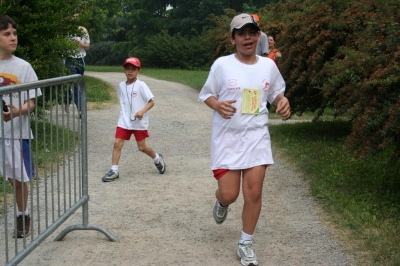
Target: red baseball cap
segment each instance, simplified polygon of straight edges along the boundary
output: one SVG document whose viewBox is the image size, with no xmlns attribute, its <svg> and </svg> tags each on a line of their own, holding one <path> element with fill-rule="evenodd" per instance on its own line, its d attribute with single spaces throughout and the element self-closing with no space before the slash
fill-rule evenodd
<svg viewBox="0 0 400 266">
<path fill-rule="evenodd" d="M 122 65 L 123 66 L 124 66 L 128 64 L 130 64 L 139 68 L 141 67 L 141 64 L 138 58 L 134 57 L 129 57 L 129 59 L 128 57 Z"/>
</svg>

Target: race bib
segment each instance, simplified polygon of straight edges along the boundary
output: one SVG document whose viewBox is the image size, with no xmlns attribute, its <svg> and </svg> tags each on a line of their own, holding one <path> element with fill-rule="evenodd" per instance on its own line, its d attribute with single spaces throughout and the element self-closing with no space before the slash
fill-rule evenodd
<svg viewBox="0 0 400 266">
<path fill-rule="evenodd" d="M 259 114 L 260 102 L 260 90 L 258 89 L 253 89 L 245 88 L 243 89 L 242 98 L 242 113 L 247 114 Z"/>
</svg>

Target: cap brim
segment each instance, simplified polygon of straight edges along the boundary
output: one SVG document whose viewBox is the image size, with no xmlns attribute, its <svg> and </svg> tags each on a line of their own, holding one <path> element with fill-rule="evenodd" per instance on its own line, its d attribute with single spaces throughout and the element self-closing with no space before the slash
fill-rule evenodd
<svg viewBox="0 0 400 266">
<path fill-rule="evenodd" d="M 251 25 L 255 27 L 259 32 L 260 30 L 259 26 L 253 23 L 249 22 L 247 23 L 246 23 L 238 27 L 233 28 L 232 31 L 233 33 L 233 30 L 239 30 L 246 26 L 247 25 Z"/>
<path fill-rule="evenodd" d="M 137 67 L 140 67 L 132 63 L 128 62 L 125 63 L 121 65 L 124 66 L 125 66 L 129 64 L 130 65 Z"/>
</svg>

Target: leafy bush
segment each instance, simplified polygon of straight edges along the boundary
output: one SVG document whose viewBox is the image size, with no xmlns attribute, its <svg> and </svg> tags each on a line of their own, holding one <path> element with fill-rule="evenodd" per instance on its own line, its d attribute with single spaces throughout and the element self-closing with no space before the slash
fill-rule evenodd
<svg viewBox="0 0 400 266">
<path fill-rule="evenodd" d="M 117 65 L 121 65 L 128 56 L 128 51 L 121 49 L 116 49 L 114 45 L 116 43 L 113 41 L 106 41 L 108 42 L 103 42 L 91 44 L 90 50 L 87 51 L 87 55 L 85 58 L 85 63 L 91 65 L 110 65 L 108 66 Z"/>
<path fill-rule="evenodd" d="M 130 55 L 137 56 L 147 67 L 168 68 L 193 69 L 202 69 L 209 66 L 207 64 L 210 52 L 206 42 L 200 36 L 196 37 L 188 38 L 179 34 L 179 33 L 171 37 L 164 29 L 161 33 L 147 39 L 146 43 L 137 46 L 129 52 Z"/>
<path fill-rule="evenodd" d="M 348 139 L 348 143 L 358 157 L 363 158 L 382 151 L 391 145 L 395 145 L 393 160 L 400 159 L 400 93 L 398 89 L 400 82 L 398 75 L 400 58 L 400 24 L 399 1 L 393 0 L 382 1 L 378 0 L 366 0 L 356 1 L 340 0 L 321 1 L 311 0 L 303 1 L 291 0 L 265 9 L 262 15 L 267 21 L 264 31 L 279 32 L 279 48 L 282 52 L 281 70 L 287 85 L 287 93 L 293 109 L 300 115 L 306 111 L 316 111 L 315 121 L 322 115 L 327 108 L 334 108 L 336 117 L 343 114 L 350 115 L 353 125 Z M 284 23 L 275 23 L 280 20 Z"/>
</svg>

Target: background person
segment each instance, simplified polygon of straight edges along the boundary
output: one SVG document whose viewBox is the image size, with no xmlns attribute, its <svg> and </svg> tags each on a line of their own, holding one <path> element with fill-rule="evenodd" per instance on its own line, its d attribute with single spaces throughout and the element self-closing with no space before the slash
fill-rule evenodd
<svg viewBox="0 0 400 266">
<path fill-rule="evenodd" d="M 276 43 L 276 39 L 274 35 L 270 35 L 268 36 L 269 50 L 268 57 L 272 59 L 276 64 L 278 68 L 280 68 L 279 64 L 277 60 L 277 58 L 281 58 L 281 52 L 275 47 Z"/>
<path fill-rule="evenodd" d="M 14 237 L 21 238 L 28 236 L 30 233 L 30 215 L 28 209 L 28 199 L 29 191 L 28 182 L 34 175 L 33 163 L 28 140 L 33 138 L 29 123 L 28 113 L 34 110 L 35 104 L 35 97 L 41 96 L 41 89 L 32 89 L 32 90 L 13 93 L 12 95 L 8 94 L 3 95 L 3 99 L 7 104 L 8 112 L 3 112 L 3 123 L 0 124 L 0 172 L 4 179 L 8 179 L 11 184 L 14 188 L 17 207 L 16 219 L 17 225 L 17 232 L 14 232 Z M 24 60 L 17 57 L 12 54 L 16 49 L 18 44 L 17 31 L 17 26 L 14 20 L 6 15 L 0 15 L 0 78 L 1 82 L 0 86 L 4 86 L 37 81 L 38 79 L 35 72 L 30 64 Z M 1 136 L 2 132 L 1 127 L 3 127 L 4 132 L 4 136 Z M 13 100 L 11 106 L 11 96 Z M 4 159 L 2 150 L 4 152 Z"/>
<path fill-rule="evenodd" d="M 160 174 L 164 174 L 166 167 L 165 163 L 161 154 L 155 153 L 153 149 L 145 143 L 145 139 L 149 137 L 148 128 L 149 123 L 148 112 L 154 105 L 153 97 L 154 97 L 148 86 L 137 78 L 141 68 L 141 64 L 138 58 L 132 57 L 126 59 L 123 64 L 124 70 L 127 80 L 120 83 L 118 93 L 121 109 L 118 121 L 118 125 L 116 130 L 114 146 L 112 156 L 112 165 L 110 170 L 102 179 L 103 182 L 109 182 L 119 178 L 118 167 L 121 151 L 125 141 L 130 139 L 131 135 L 134 135 L 139 150 L 153 159 L 154 163 Z"/>
<path fill-rule="evenodd" d="M 199 95 L 199 101 L 204 101 L 213 111 L 211 145 L 211 168 L 218 183 L 218 187 L 215 193 L 216 199 L 213 210 L 213 216 L 217 224 L 224 223 L 228 213 L 228 206 L 236 201 L 242 188 L 244 203 L 242 211 L 242 228 L 237 253 L 242 265 L 258 265 L 258 260 L 253 248 L 253 235 L 260 215 L 262 202 L 262 190 L 267 166 L 274 163 L 272 156 L 270 137 L 268 129 L 268 111 L 266 107 L 267 100 L 277 106 L 276 112 L 283 118 L 288 118 L 290 114 L 290 107 L 288 99 L 284 97 L 285 83 L 275 64 L 269 59 L 256 55 L 256 47 L 260 32 L 259 26 L 250 14 L 241 14 L 234 17 L 230 25 L 231 31 L 230 41 L 236 48 L 236 53 L 218 58 L 212 65 L 206 82 Z"/>
<path fill-rule="evenodd" d="M 260 30 L 260 37 L 259 41 L 257 45 L 256 53 L 257 55 L 266 57 L 268 56 L 269 48 L 268 37 L 264 32 Z M 255 20 L 258 25 L 259 27 L 260 25 L 260 19 L 258 15 L 256 14 L 252 14 L 252 16 Z"/>
<path fill-rule="evenodd" d="M 89 34 L 86 28 L 82 26 L 79 26 L 78 29 L 82 32 L 82 36 L 74 36 L 72 39 L 76 42 L 77 46 L 77 50 L 73 54 L 66 58 L 65 62 L 66 66 L 71 70 L 71 74 L 77 74 L 84 75 L 85 67 L 84 57 L 86 56 L 86 52 L 90 47 L 90 41 Z M 77 86 L 74 86 L 73 91 L 73 95 L 66 96 L 65 101 L 65 110 L 68 114 L 69 110 L 70 98 L 72 96 L 79 112 L 79 117 L 81 117 L 81 101 L 78 88 Z M 79 14 L 74 14 L 71 19 L 76 19 Z"/>
</svg>

